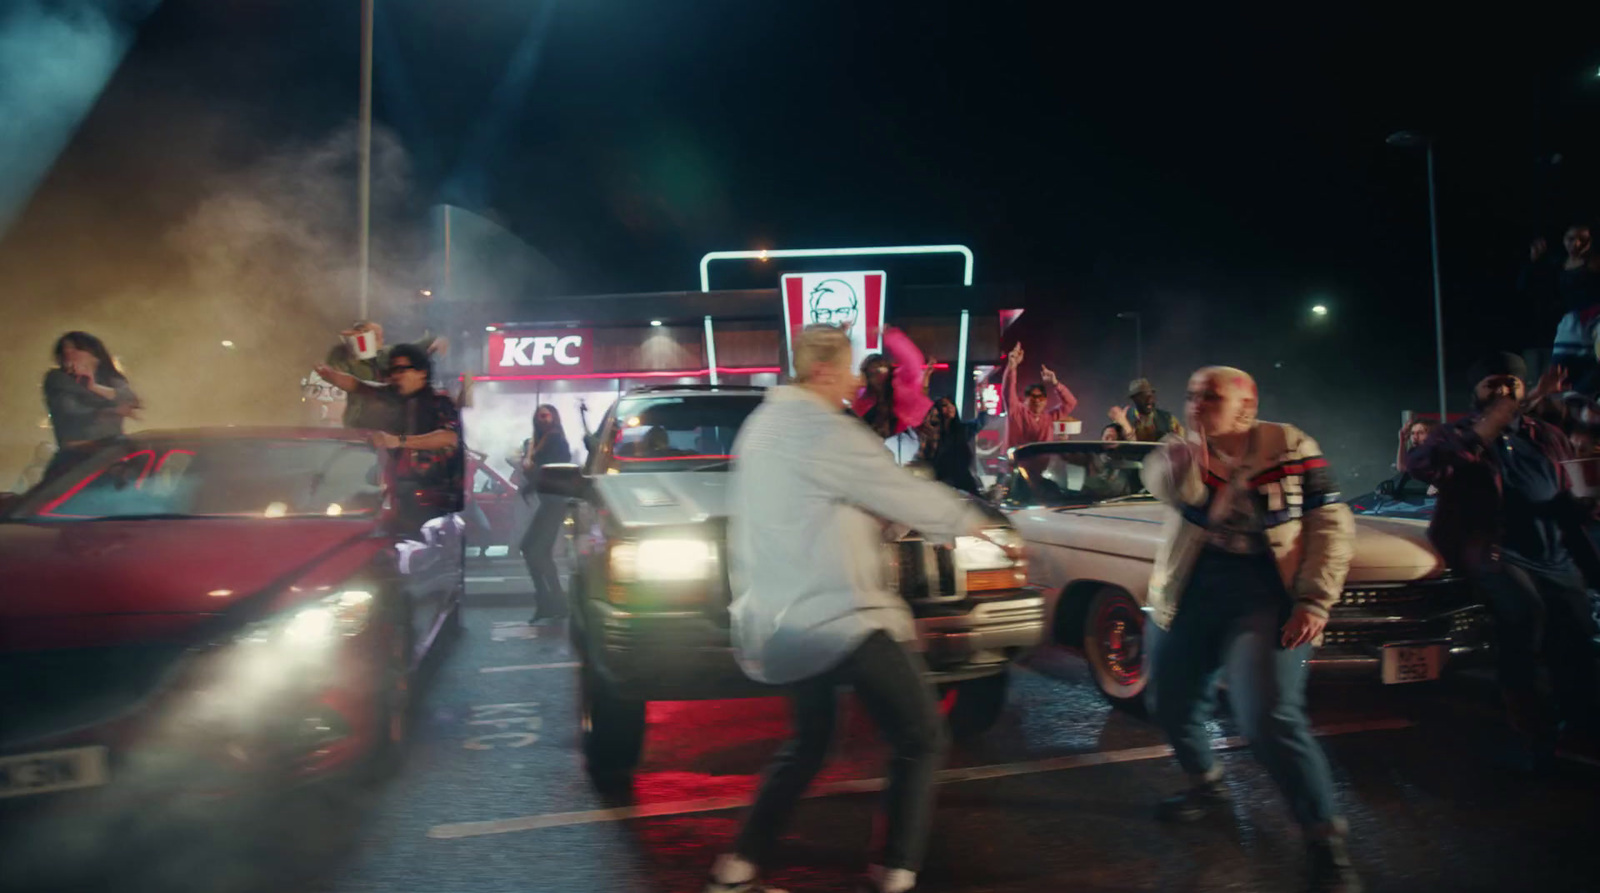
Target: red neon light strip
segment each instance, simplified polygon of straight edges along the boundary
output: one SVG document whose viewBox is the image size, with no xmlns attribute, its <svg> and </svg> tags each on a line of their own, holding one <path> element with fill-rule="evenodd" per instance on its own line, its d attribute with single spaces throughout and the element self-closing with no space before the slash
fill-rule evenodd
<svg viewBox="0 0 1600 893">
<path fill-rule="evenodd" d="M 58 516 L 54 510 L 72 498 L 107 470 L 140 455 L 148 455 L 152 461 L 155 457 L 154 451 L 146 449 L 133 452 L 126 455 L 119 461 L 100 470 L 77 483 L 65 493 L 48 503 L 39 510 L 38 514 L 42 516 Z M 150 468 L 147 461 L 145 471 L 138 480 L 142 483 L 144 476 Z M 62 513 L 60 517 L 83 517 L 69 513 Z"/>
<path fill-rule="evenodd" d="M 653 378 L 708 377 L 711 370 L 707 368 L 696 370 L 668 371 L 652 371 L 621 373 L 612 372 L 602 373 L 561 374 L 539 375 L 534 374 L 500 375 L 476 375 L 472 378 L 477 381 L 510 381 Z M 781 370 L 777 367 L 718 367 L 717 374 L 778 374 Z"/>
<path fill-rule="evenodd" d="M 736 458 L 732 455 L 701 454 L 697 455 L 672 456 L 668 457 L 635 457 L 613 456 L 616 461 L 623 462 L 651 462 L 697 460 L 730 460 Z"/>
<path fill-rule="evenodd" d="M 136 489 L 142 489 L 142 485 L 150 474 L 159 472 L 164 463 L 175 453 L 182 453 L 193 457 L 195 452 L 184 449 L 173 449 L 167 451 L 155 462 L 153 468 L 148 461 L 144 470 L 140 475 L 136 484 Z M 152 451 L 152 458 L 155 458 Z"/>
</svg>

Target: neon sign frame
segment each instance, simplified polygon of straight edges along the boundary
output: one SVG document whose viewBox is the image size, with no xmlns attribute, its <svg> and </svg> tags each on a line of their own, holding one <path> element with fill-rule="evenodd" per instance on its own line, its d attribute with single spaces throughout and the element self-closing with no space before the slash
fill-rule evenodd
<svg viewBox="0 0 1600 893">
<path fill-rule="evenodd" d="M 711 262 L 722 260 L 766 260 L 774 258 L 794 258 L 898 255 L 960 254 L 964 259 L 963 286 L 971 286 L 973 279 L 974 257 L 972 251 L 967 246 L 956 244 L 949 245 L 891 246 L 822 249 L 765 249 L 707 252 L 700 261 L 701 292 L 709 292 L 709 270 Z"/>
</svg>

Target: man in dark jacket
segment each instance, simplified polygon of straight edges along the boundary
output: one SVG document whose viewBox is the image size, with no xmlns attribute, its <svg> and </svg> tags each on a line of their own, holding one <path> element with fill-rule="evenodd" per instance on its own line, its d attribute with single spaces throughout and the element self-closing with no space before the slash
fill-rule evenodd
<svg viewBox="0 0 1600 893">
<path fill-rule="evenodd" d="M 415 345 L 398 345 L 387 354 L 386 385 L 375 385 L 327 366 L 317 367 L 319 376 L 353 395 L 360 393 L 368 402 L 365 423 L 373 429 L 372 438 L 374 445 L 389 452 L 396 482 L 396 493 L 402 517 L 417 524 L 443 514 L 462 511 L 464 503 L 464 461 L 459 410 L 448 396 L 433 389 L 429 381 L 432 369 L 429 353 Z"/>
<path fill-rule="evenodd" d="M 1479 363 L 1473 370 L 1475 412 L 1464 420 L 1441 426 L 1405 457 L 1408 473 L 1439 488 L 1437 508 L 1428 533 L 1449 565 L 1472 580 L 1488 601 L 1496 624 L 1500 679 L 1511 723 L 1523 739 L 1522 761 L 1536 764 L 1553 753 L 1559 729 L 1586 747 L 1595 735 L 1600 686 L 1596 623 L 1589 608 L 1585 575 L 1600 569 L 1600 559 L 1583 529 L 1588 513 L 1568 489 L 1567 469 L 1561 463 L 1573 458 L 1572 446 L 1560 430 L 1521 411 L 1528 371 L 1520 356 L 1501 352 Z M 1552 711 L 1538 685 L 1541 663 L 1547 664 L 1559 711 Z"/>
<path fill-rule="evenodd" d="M 1108 414 L 1112 422 L 1120 431 L 1122 440 L 1131 441 L 1158 442 L 1171 435 L 1183 436 L 1184 432 L 1182 425 L 1172 413 L 1157 407 L 1156 391 L 1149 380 L 1141 378 L 1130 383 L 1129 388 L 1130 405 L 1126 407 L 1113 407 Z"/>
<path fill-rule="evenodd" d="M 383 327 L 374 321 L 361 320 L 341 332 L 341 341 L 330 349 L 324 364 L 336 371 L 352 376 L 359 381 L 375 384 L 384 384 L 393 348 L 385 345 Z M 347 395 L 343 421 L 346 428 L 382 429 L 382 408 L 371 399 L 372 389 L 346 389 Z M 447 350 L 447 341 L 442 338 L 428 336 L 414 344 L 430 357 Z M 370 356 L 362 357 L 354 347 L 355 343 L 366 344 Z"/>
</svg>

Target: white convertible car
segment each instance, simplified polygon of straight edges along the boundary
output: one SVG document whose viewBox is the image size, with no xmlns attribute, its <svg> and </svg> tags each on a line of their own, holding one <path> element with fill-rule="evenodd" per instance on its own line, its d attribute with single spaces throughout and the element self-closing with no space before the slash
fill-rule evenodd
<svg viewBox="0 0 1600 893">
<path fill-rule="evenodd" d="M 1103 694 L 1123 706 L 1139 706 L 1149 670 L 1143 645 L 1143 603 L 1167 511 L 1141 483 L 1142 460 L 1156 444 L 1081 441 L 1027 445 L 1013 450 L 1013 470 L 999 481 L 992 497 L 1028 542 L 1030 582 L 1043 586 L 1049 600 L 1049 635 L 1055 642 L 1082 651 Z M 1488 653 L 1487 612 L 1462 580 L 1453 577 L 1426 539 L 1426 522 L 1358 514 L 1355 552 L 1343 598 L 1333 611 L 1322 645 L 1313 656 L 1313 674 L 1337 672 L 1391 684 L 1432 680 Z"/>
</svg>

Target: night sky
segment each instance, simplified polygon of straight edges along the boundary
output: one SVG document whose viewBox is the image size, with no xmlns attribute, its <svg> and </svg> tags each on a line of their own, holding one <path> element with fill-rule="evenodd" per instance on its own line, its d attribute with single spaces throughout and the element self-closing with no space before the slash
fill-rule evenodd
<svg viewBox="0 0 1600 893">
<path fill-rule="evenodd" d="M 1398 424 L 1398 410 L 1436 402 L 1423 156 L 1385 147 L 1388 132 L 1413 127 L 1435 134 L 1448 352 L 1453 373 L 1486 346 L 1545 347 L 1557 315 L 1517 304 L 1513 284 L 1529 238 L 1594 214 L 1600 175 L 1600 52 L 1591 27 L 1543 12 L 1509 23 L 1345 10 L 1285 17 L 1134 5 L 1115 12 L 1074 4 L 476 0 L 378 0 L 377 120 L 402 147 L 409 169 L 383 220 L 414 226 L 441 200 L 494 217 L 568 272 L 576 293 L 696 288 L 698 256 L 711 249 L 962 242 L 976 250 L 978 281 L 1025 285 L 1030 354 L 1050 360 L 1100 408 L 1132 373 L 1131 332 L 1116 310 L 1145 314 L 1147 367 L 1174 408 L 1185 371 L 1202 362 L 1236 362 L 1262 377 L 1266 415 L 1290 418 L 1376 463 Z M 31 291 L 7 297 L 13 315 L 107 285 L 75 268 L 113 261 L 120 280 L 161 277 L 159 233 L 185 219 L 216 181 L 205 174 L 328 140 L 350 126 L 356 107 L 359 4 L 353 0 L 167 0 L 149 17 L 105 94 L 0 247 L 0 274 Z M 730 269 L 722 285 L 770 286 L 771 271 Z M 948 267 L 906 267 L 899 281 L 948 281 Z M 1321 325 L 1308 320 L 1317 301 L 1333 311 Z"/>
</svg>

